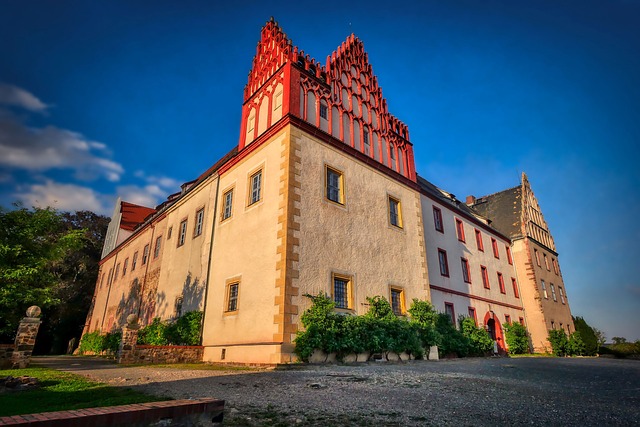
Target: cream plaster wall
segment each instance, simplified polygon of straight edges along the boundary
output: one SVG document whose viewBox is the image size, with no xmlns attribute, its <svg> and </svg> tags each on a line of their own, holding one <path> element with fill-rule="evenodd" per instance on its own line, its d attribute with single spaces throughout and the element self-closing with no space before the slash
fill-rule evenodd
<svg viewBox="0 0 640 427">
<path fill-rule="evenodd" d="M 506 305 L 522 307 L 522 299 L 515 297 L 511 278 L 517 278 L 515 267 L 508 263 L 506 247 L 510 242 L 496 234 L 458 214 L 454 208 L 445 203 L 437 202 L 425 195 L 421 195 L 422 208 L 427 257 L 427 263 L 429 267 L 429 284 L 467 294 L 467 297 L 444 292 L 435 289 L 431 289 L 432 303 L 438 311 L 445 312 L 445 302 L 453 302 L 456 315 L 468 313 L 468 306 L 476 307 L 478 320 L 481 325 L 489 306 L 500 317 L 500 321 L 504 323 L 504 314 L 510 314 L 513 321 L 525 316 L 522 310 L 510 308 Z M 441 275 L 439 263 L 438 248 L 446 251 L 448 263 L 449 277 Z M 444 232 L 436 231 L 433 211 L 434 205 L 441 210 Z M 468 259 L 471 279 L 471 283 L 466 283 L 463 278 L 461 258 Z M 463 222 L 465 242 L 459 241 L 456 230 L 456 218 Z M 491 289 L 484 288 L 481 272 L 481 266 L 486 266 Z M 484 251 L 480 251 L 477 247 L 475 229 L 479 230 L 482 236 Z M 500 293 L 497 272 L 503 273 L 506 294 Z M 499 259 L 494 257 L 491 238 L 497 239 Z"/>
<path fill-rule="evenodd" d="M 276 263 L 279 259 L 276 249 L 278 244 L 277 230 L 280 199 L 281 157 L 284 144 L 288 137 L 285 129 L 233 166 L 221 176 L 218 200 L 218 209 L 205 318 L 203 342 L 205 349 L 204 361 L 221 361 L 221 350 L 225 348 L 226 360 L 245 363 L 268 362 L 274 347 L 273 335 L 278 329 L 274 323 Z M 231 281 L 239 281 L 238 311 L 226 314 L 226 285 Z M 262 169 L 262 192 L 260 201 L 248 206 L 250 191 L 250 176 Z M 229 189 L 233 189 L 232 217 L 222 221 L 221 214 L 224 203 L 222 197 Z"/>
<path fill-rule="evenodd" d="M 366 297 L 380 295 L 390 299 L 390 285 L 403 288 L 407 308 L 413 298 L 426 299 L 429 295 L 426 280 L 426 266 L 421 255 L 423 240 L 419 230 L 421 217 L 420 206 L 417 192 L 341 151 L 294 128 L 291 135 L 300 147 L 301 168 L 300 181 L 300 199 L 298 264 L 299 279 L 295 281 L 300 293 L 293 299 L 298 308 L 298 315 L 294 317 L 294 323 L 299 323 L 299 317 L 310 305 L 310 301 L 302 295 L 323 293 L 331 295 L 332 289 L 332 272 L 353 277 L 353 311 L 358 314 L 367 312 Z M 326 199 L 325 175 L 326 165 L 343 173 L 345 202 L 343 207 Z M 400 199 L 403 224 L 401 230 L 389 223 L 388 196 Z"/>
<path fill-rule="evenodd" d="M 158 297 L 156 306 L 155 315 L 164 319 L 176 317 L 176 301 L 178 297 L 183 297 L 182 314 L 188 311 L 203 310 L 206 278 L 211 242 L 211 229 L 213 225 L 214 207 L 218 179 L 215 175 L 210 177 L 189 192 L 167 210 L 164 221 L 166 225 L 163 235 L 163 257 L 171 261 L 163 263 L 159 278 L 157 293 Z M 196 214 L 200 209 L 204 209 L 204 215 L 201 234 L 195 236 Z M 178 246 L 180 234 L 180 223 L 187 219 L 187 230 L 184 245 Z M 172 228 L 171 238 L 168 237 L 168 227 Z"/>
<path fill-rule="evenodd" d="M 95 294 L 94 306 L 89 325 L 88 332 L 99 330 L 108 332 L 122 325 L 128 314 L 139 309 L 140 299 L 137 290 L 144 286 L 146 274 L 153 261 L 153 245 L 152 240 L 155 233 L 155 227 L 149 227 L 141 231 L 137 236 L 116 249 L 103 263 L 100 268 Z M 146 264 L 142 264 L 143 250 L 147 243 L 150 247 L 149 259 Z M 132 269 L 133 257 L 137 250 L 138 256 L 136 268 Z M 129 259 L 127 272 L 123 274 L 124 261 Z M 115 267 L 120 264 L 119 275 L 115 277 Z M 109 282 L 109 272 L 113 268 L 113 277 Z M 100 279 L 104 272 L 104 280 Z M 160 263 L 156 260 L 155 266 Z"/>
</svg>

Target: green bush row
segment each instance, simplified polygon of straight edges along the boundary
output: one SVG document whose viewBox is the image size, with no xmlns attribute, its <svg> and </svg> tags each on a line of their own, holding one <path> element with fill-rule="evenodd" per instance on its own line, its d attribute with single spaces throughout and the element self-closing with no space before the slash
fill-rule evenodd
<svg viewBox="0 0 640 427">
<path fill-rule="evenodd" d="M 342 360 L 346 355 L 368 352 L 371 358 L 375 354 L 383 354 L 386 358 L 390 352 L 399 353 L 406 353 L 418 359 L 423 357 L 426 349 L 436 344 L 441 355 L 456 355 L 460 357 L 485 355 L 493 349 L 493 342 L 485 330 L 476 326 L 474 319 L 462 316 L 459 320 L 461 329 L 457 329 L 446 314 L 437 313 L 430 302 L 414 299 L 408 311 L 410 317 L 399 317 L 394 314 L 389 303 L 383 296 L 368 297 L 369 309 L 365 315 L 352 315 L 336 313 L 334 302 L 322 293 L 316 296 L 305 295 L 313 301 L 311 307 L 302 314 L 301 320 L 305 330 L 298 332 L 295 342 L 295 351 L 302 361 L 308 361 L 315 350 L 320 350 L 328 354 L 335 353 L 338 360 Z"/>
<path fill-rule="evenodd" d="M 616 357 L 621 358 L 631 357 L 632 358 L 640 358 L 640 340 L 636 340 L 635 342 L 620 342 L 612 344 L 605 346 L 599 346 L 599 354 L 610 354 Z"/>
<path fill-rule="evenodd" d="M 579 331 L 575 332 L 568 337 L 563 330 L 559 329 L 549 330 L 548 339 L 552 348 L 553 354 L 560 357 L 569 356 L 583 356 L 587 353 L 585 344 Z"/>
<path fill-rule="evenodd" d="M 101 334 L 99 330 L 83 335 L 78 349 L 80 354 L 90 353 L 97 354 L 101 354 L 105 353 L 116 354 L 119 348 L 122 336 L 122 332 L 120 331 L 105 334 Z"/>
<path fill-rule="evenodd" d="M 139 330 L 137 344 L 156 345 L 199 345 L 202 317 L 203 313 L 199 310 L 186 313 L 174 321 L 162 322 L 159 318 L 155 318 L 151 324 Z M 122 331 L 103 334 L 98 330 L 93 332 L 83 335 L 79 347 L 79 353 L 82 354 L 88 353 L 99 354 L 107 353 L 114 354 L 118 353 L 122 337 Z"/>
<path fill-rule="evenodd" d="M 161 321 L 160 318 L 154 318 L 152 323 L 140 329 L 138 333 L 137 344 L 146 345 L 200 345 L 201 328 L 203 312 L 199 311 L 192 311 L 186 313 L 174 321 Z"/>
</svg>

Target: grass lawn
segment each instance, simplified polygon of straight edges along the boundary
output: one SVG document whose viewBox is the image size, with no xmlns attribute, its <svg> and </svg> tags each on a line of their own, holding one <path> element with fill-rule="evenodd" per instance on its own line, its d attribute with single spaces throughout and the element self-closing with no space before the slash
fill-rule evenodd
<svg viewBox="0 0 640 427">
<path fill-rule="evenodd" d="M 104 384 L 91 381 L 79 375 L 54 370 L 47 368 L 36 367 L 27 369 L 5 370 L 0 370 L 0 377 L 13 376 L 13 377 L 26 376 L 34 377 L 40 379 L 40 387 L 34 390 L 0 393 L 0 416 L 5 416 L 86 408 L 129 404 L 165 400 L 169 399 L 145 394 L 126 388 L 108 386 Z"/>
</svg>

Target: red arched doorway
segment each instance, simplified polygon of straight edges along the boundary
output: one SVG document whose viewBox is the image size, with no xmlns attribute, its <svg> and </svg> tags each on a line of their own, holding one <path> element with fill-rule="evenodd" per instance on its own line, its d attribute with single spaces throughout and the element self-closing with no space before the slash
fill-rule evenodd
<svg viewBox="0 0 640 427">
<path fill-rule="evenodd" d="M 484 324 L 491 338 L 497 343 L 498 349 L 499 354 L 503 355 L 507 353 L 506 347 L 501 326 L 500 322 L 495 313 L 491 312 L 487 312 L 484 318 Z"/>
</svg>

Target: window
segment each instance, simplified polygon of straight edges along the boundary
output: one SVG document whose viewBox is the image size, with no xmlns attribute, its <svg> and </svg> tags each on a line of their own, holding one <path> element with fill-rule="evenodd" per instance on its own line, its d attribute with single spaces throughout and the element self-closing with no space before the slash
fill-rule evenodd
<svg viewBox="0 0 640 427">
<path fill-rule="evenodd" d="M 506 291 L 502 273 L 498 272 L 497 273 L 498 280 L 500 291 L 502 294 L 506 294 Z"/>
<path fill-rule="evenodd" d="M 555 274 L 558 275 L 559 273 L 559 266 L 557 261 L 554 257 L 552 260 L 552 262 Z"/>
<path fill-rule="evenodd" d="M 403 289 L 394 287 L 390 287 L 391 301 L 391 306 L 394 313 L 399 316 L 405 314 L 404 294 Z"/>
<path fill-rule="evenodd" d="M 548 295 L 546 285 L 544 281 L 545 280 L 541 280 L 541 288 L 543 292 L 543 295 L 545 299 L 548 299 Z"/>
<path fill-rule="evenodd" d="M 142 261 L 142 265 L 145 265 L 148 259 L 149 253 L 149 244 L 146 244 L 143 251 Z"/>
<path fill-rule="evenodd" d="M 476 310 L 474 307 L 468 307 L 468 313 L 469 317 L 473 319 L 476 327 L 478 326 Z"/>
<path fill-rule="evenodd" d="M 129 259 L 130 258 L 126 258 L 124 262 L 123 269 L 123 278 L 125 275 L 128 267 Z"/>
<path fill-rule="evenodd" d="M 459 219 L 455 219 L 456 225 L 456 230 L 457 236 L 459 241 L 464 242 L 465 242 L 464 226 L 463 222 Z"/>
<path fill-rule="evenodd" d="M 335 275 L 334 273 L 333 278 L 333 298 L 336 308 L 341 309 L 352 309 L 351 286 L 351 279 L 350 277 Z"/>
<path fill-rule="evenodd" d="M 261 199 L 261 192 L 262 174 L 261 170 L 250 176 L 250 187 L 251 189 L 249 201 L 249 205 L 253 204 L 257 202 Z"/>
<path fill-rule="evenodd" d="M 154 251 L 154 259 L 158 257 L 160 253 L 161 244 L 162 240 L 162 236 L 159 236 L 156 240 Z"/>
<path fill-rule="evenodd" d="M 560 286 L 558 286 L 558 292 L 559 290 L 560 297 L 562 304 L 566 304 L 563 288 Z"/>
<path fill-rule="evenodd" d="M 464 258 L 461 258 L 461 262 L 462 272 L 464 282 L 469 283 L 471 283 L 470 273 L 469 264 L 468 260 Z"/>
<path fill-rule="evenodd" d="M 364 129 L 363 137 L 364 145 L 364 153 L 367 155 L 371 154 L 370 153 L 370 147 L 369 134 L 367 129 Z"/>
<path fill-rule="evenodd" d="M 186 237 L 187 229 L 187 219 L 185 219 L 181 221 L 179 228 L 179 234 L 177 244 L 178 247 L 184 245 Z"/>
<path fill-rule="evenodd" d="M 222 220 L 228 219 L 232 216 L 233 196 L 233 189 L 232 189 L 223 194 L 223 209 Z"/>
<path fill-rule="evenodd" d="M 553 300 L 556 302 L 557 302 L 557 297 L 554 285 L 550 283 L 550 288 Z"/>
<path fill-rule="evenodd" d="M 169 227 L 167 234 L 167 240 L 171 240 L 170 239 L 172 235 L 172 227 Z"/>
<path fill-rule="evenodd" d="M 446 251 L 442 249 L 438 249 L 438 253 L 440 272 L 442 276 L 444 276 L 448 277 L 449 275 L 447 256 Z"/>
<path fill-rule="evenodd" d="M 442 214 L 440 209 L 434 206 L 433 208 L 433 212 L 435 228 L 437 231 L 444 232 L 442 217 Z"/>
<path fill-rule="evenodd" d="M 451 323 L 455 326 L 455 314 L 454 307 L 453 303 L 451 303 L 445 302 L 445 313 L 450 319 Z"/>
<path fill-rule="evenodd" d="M 477 246 L 477 249 L 480 251 L 484 251 L 484 249 L 481 231 L 477 229 L 475 229 L 475 234 Z"/>
<path fill-rule="evenodd" d="M 326 120 L 327 118 L 328 120 L 328 109 L 327 105 L 320 104 L 320 117 Z"/>
<path fill-rule="evenodd" d="M 523 326 L 525 326 L 524 319 L 523 317 L 519 317 L 519 323 Z"/>
<path fill-rule="evenodd" d="M 516 279 L 512 277 L 511 280 L 514 294 L 515 298 L 519 298 L 519 293 Z"/>
<path fill-rule="evenodd" d="M 547 255 L 545 254 L 543 254 L 545 266 L 548 271 L 550 271 L 550 267 Z"/>
<path fill-rule="evenodd" d="M 505 249 L 507 257 L 508 263 L 511 265 L 513 265 L 512 255 L 509 246 L 505 245 Z"/>
<path fill-rule="evenodd" d="M 389 144 L 390 156 L 391 166 L 394 171 L 396 166 L 395 161 L 395 149 L 392 143 Z"/>
<path fill-rule="evenodd" d="M 175 313 L 175 317 L 177 318 L 181 316 L 182 316 L 182 311 L 184 299 L 182 295 L 180 295 L 176 297 L 174 305 Z"/>
<path fill-rule="evenodd" d="M 119 273 L 120 268 L 120 264 L 119 262 L 116 266 L 114 276 L 114 281 L 117 280 Z"/>
<path fill-rule="evenodd" d="M 511 316 L 507 314 L 505 314 L 505 322 L 509 324 L 511 324 Z"/>
<path fill-rule="evenodd" d="M 389 218 L 391 225 L 402 228 L 402 221 L 401 208 L 400 201 L 390 196 L 389 196 L 388 200 L 389 204 Z"/>
<path fill-rule="evenodd" d="M 238 311 L 238 309 L 239 282 L 235 282 L 227 284 L 227 294 L 226 313 Z"/>
<path fill-rule="evenodd" d="M 492 238 L 491 237 L 491 241 L 493 250 L 494 257 L 499 259 L 499 255 L 497 242 L 496 239 Z"/>
<path fill-rule="evenodd" d="M 483 283 L 484 288 L 489 289 L 490 289 L 490 285 L 489 281 L 487 268 L 485 266 L 481 266 L 481 272 Z"/>
<path fill-rule="evenodd" d="M 283 95 L 282 91 L 279 91 L 279 92 L 275 94 L 274 104 L 274 108 L 272 109 L 276 110 L 282 106 L 282 95 Z"/>
<path fill-rule="evenodd" d="M 327 199 L 336 203 L 344 204 L 343 177 L 342 173 L 336 170 L 326 166 L 326 195 Z"/>
<path fill-rule="evenodd" d="M 136 251 L 133 256 L 132 262 L 132 266 L 131 271 L 135 271 L 136 265 L 137 265 L 138 251 Z"/>
<path fill-rule="evenodd" d="M 200 208 L 196 213 L 195 218 L 194 237 L 196 237 L 202 234 L 204 215 L 204 208 Z"/>
<path fill-rule="evenodd" d="M 542 266 L 541 265 L 539 254 L 537 250 L 538 249 L 534 249 L 534 251 L 536 262 L 538 266 Z"/>
<path fill-rule="evenodd" d="M 254 130 L 254 124 L 255 118 L 254 116 L 250 116 L 248 120 L 247 131 L 247 133 L 253 132 Z"/>
</svg>

